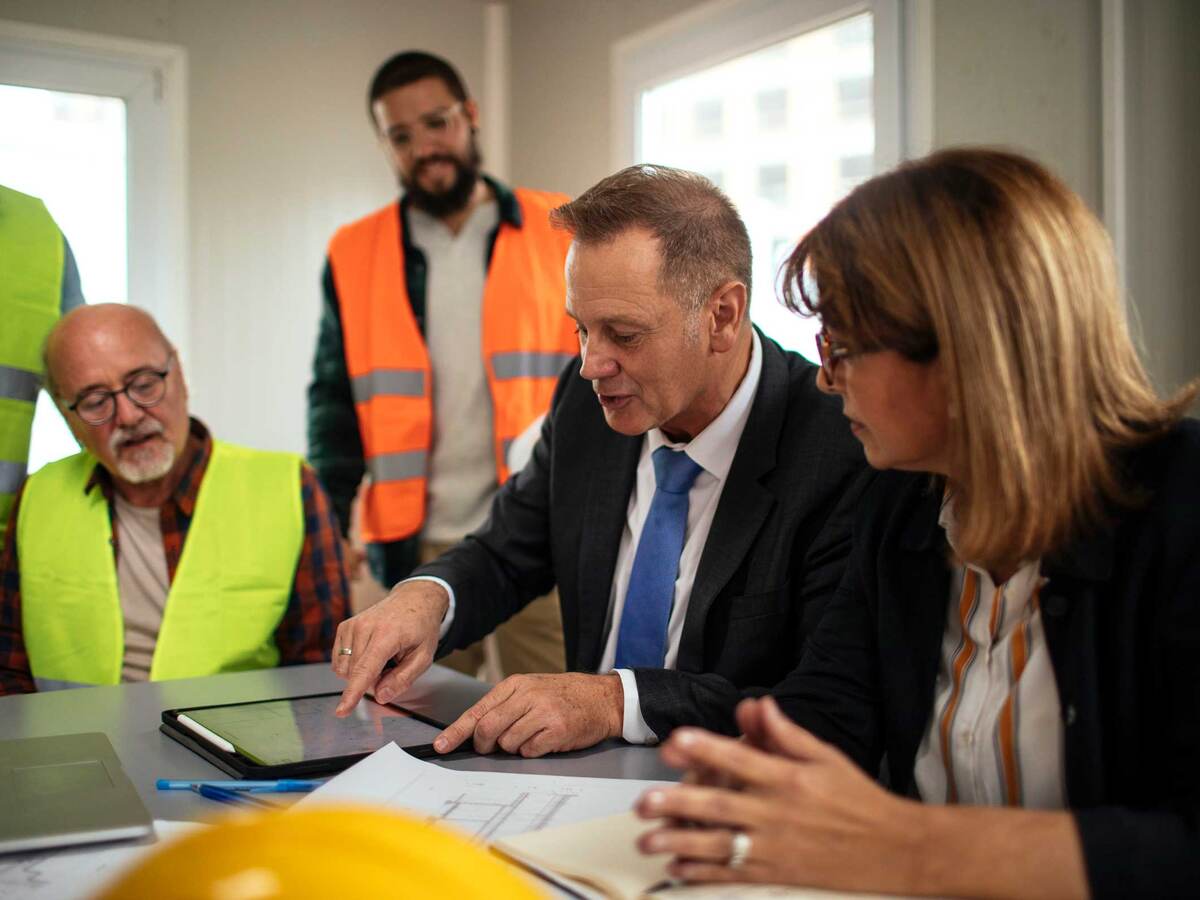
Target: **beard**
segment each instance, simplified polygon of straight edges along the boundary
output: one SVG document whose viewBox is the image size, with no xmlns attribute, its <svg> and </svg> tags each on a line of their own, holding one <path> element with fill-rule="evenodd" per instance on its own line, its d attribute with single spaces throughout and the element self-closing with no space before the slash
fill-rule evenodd
<svg viewBox="0 0 1200 900">
<path fill-rule="evenodd" d="M 438 219 L 462 211 L 468 205 L 480 174 L 481 159 L 474 133 L 471 134 L 466 159 L 448 154 L 440 154 L 422 159 L 407 177 L 400 176 L 400 184 L 415 207 Z M 454 167 L 456 177 L 450 187 L 442 191 L 428 191 L 419 185 L 419 177 L 423 168 L 430 163 L 448 163 Z"/>
<path fill-rule="evenodd" d="M 129 484 L 143 484 L 161 479 L 169 473 L 174 464 L 176 456 L 175 449 L 164 437 L 164 428 L 161 422 L 152 418 L 148 418 L 132 428 L 116 428 L 109 438 L 109 449 L 113 456 L 118 475 Z M 121 452 L 128 443 L 146 438 L 152 438 L 143 444 L 127 449 L 124 457 Z"/>
</svg>

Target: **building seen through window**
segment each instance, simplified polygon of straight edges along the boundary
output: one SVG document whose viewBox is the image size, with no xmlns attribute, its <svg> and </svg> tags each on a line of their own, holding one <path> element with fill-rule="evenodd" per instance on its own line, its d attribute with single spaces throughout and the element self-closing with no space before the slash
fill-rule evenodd
<svg viewBox="0 0 1200 900">
<path fill-rule="evenodd" d="M 758 171 L 758 194 L 764 200 L 779 205 L 785 205 L 788 199 L 788 167 L 786 163 L 777 163 L 761 166 Z"/>
<path fill-rule="evenodd" d="M 872 110 L 871 98 L 872 80 L 869 76 L 856 76 L 838 80 L 837 89 L 839 105 L 839 116 L 844 119 L 850 119 L 870 115 Z"/>
<path fill-rule="evenodd" d="M 837 200 L 874 171 L 875 135 L 872 98 L 874 67 L 873 21 L 866 12 L 646 89 L 640 95 L 637 160 L 676 166 L 705 174 L 730 196 L 748 225 L 754 253 L 752 318 L 764 331 L 785 346 L 813 357 L 816 322 L 791 315 L 777 300 L 778 269 L 798 240 Z"/>
<path fill-rule="evenodd" d="M 868 154 L 860 154 L 851 156 L 843 157 L 839 160 L 839 173 L 842 180 L 843 193 L 847 193 L 860 183 L 870 177 L 873 172 L 873 157 Z"/>
<path fill-rule="evenodd" d="M 786 88 L 776 88 L 758 92 L 756 99 L 758 118 L 758 127 L 765 131 L 786 128 L 787 120 L 787 108 L 788 98 Z"/>
<path fill-rule="evenodd" d="M 704 98 L 695 105 L 695 132 L 697 136 L 702 138 L 721 137 L 723 130 L 723 105 L 721 99 Z"/>
</svg>

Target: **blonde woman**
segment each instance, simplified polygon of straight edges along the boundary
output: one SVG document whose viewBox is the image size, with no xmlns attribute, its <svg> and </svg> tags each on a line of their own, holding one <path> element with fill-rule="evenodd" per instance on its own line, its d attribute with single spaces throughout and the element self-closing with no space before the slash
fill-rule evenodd
<svg viewBox="0 0 1200 900">
<path fill-rule="evenodd" d="M 799 244 L 788 263 L 785 299 L 792 309 L 821 316 L 822 387 L 838 396 L 872 467 L 885 469 L 862 504 L 846 579 L 792 676 L 767 699 L 745 701 L 738 711 L 741 743 L 694 729 L 677 729 L 662 748 L 665 760 L 694 774 L 689 784 L 646 794 L 640 814 L 665 820 L 641 839 L 643 851 L 673 854 L 672 871 L 688 880 L 782 882 L 852 890 L 949 896 L 1193 896 L 1200 888 L 1200 423 L 1182 416 L 1198 385 L 1162 400 L 1148 382 L 1121 315 L 1113 256 L 1103 228 L 1078 197 L 1039 165 L 1012 153 L 964 149 L 941 152 L 869 181 L 848 196 Z M 885 759 L 891 793 L 869 779 Z"/>
</svg>

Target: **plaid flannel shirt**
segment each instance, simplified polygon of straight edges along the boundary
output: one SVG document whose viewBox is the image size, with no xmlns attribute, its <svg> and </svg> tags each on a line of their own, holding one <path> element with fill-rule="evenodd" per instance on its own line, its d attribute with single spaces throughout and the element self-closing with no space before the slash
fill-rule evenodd
<svg viewBox="0 0 1200 900">
<path fill-rule="evenodd" d="M 286 611 L 274 634 L 282 665 L 318 662 L 328 659 L 337 624 L 349 614 L 349 593 L 337 520 L 314 471 L 306 465 L 301 468 L 300 487 L 305 519 L 305 536 Z M 27 692 L 35 689 L 22 632 L 19 559 L 17 550 L 16 525 L 22 490 L 13 509 L 0 560 L 0 694 Z M 184 454 L 190 456 L 183 477 L 172 495 L 160 509 L 160 522 L 169 578 L 173 582 L 194 512 L 197 496 L 212 453 L 213 441 L 206 427 L 193 417 Z M 108 471 L 98 464 L 84 491 L 100 489 L 108 500 L 110 519 L 114 521 L 111 539 L 115 559 L 120 549 L 113 514 L 113 486 Z"/>
</svg>

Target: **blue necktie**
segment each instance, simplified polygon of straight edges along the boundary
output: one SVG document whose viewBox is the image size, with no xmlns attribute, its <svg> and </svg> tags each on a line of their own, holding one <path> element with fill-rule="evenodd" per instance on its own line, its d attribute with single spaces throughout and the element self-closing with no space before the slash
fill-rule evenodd
<svg viewBox="0 0 1200 900">
<path fill-rule="evenodd" d="M 684 453 L 664 446 L 652 453 L 657 487 L 639 541 L 631 573 L 619 629 L 614 668 L 662 667 L 666 651 L 668 623 L 686 528 L 690 489 L 702 468 Z"/>
</svg>

